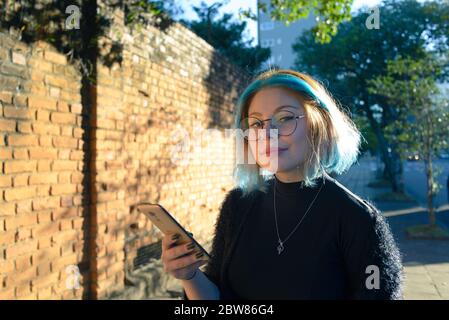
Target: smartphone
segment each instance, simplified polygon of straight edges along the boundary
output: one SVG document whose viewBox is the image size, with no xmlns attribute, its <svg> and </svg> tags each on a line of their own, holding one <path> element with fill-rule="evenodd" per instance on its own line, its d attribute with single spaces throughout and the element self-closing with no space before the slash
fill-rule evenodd
<svg viewBox="0 0 449 320">
<path fill-rule="evenodd" d="M 181 236 L 178 240 L 178 244 L 193 242 L 198 252 L 204 253 L 203 259 L 207 261 L 211 258 L 205 249 L 185 230 L 169 212 L 159 204 L 147 203 L 144 202 L 137 204 L 136 209 L 138 212 L 142 213 L 150 219 L 155 226 L 165 234 L 173 233 L 177 233 Z"/>
</svg>

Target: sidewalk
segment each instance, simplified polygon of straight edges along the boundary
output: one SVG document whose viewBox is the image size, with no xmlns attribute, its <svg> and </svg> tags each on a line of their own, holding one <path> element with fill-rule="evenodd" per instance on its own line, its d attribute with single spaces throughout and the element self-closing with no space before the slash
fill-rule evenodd
<svg viewBox="0 0 449 320">
<path fill-rule="evenodd" d="M 368 188 L 367 184 L 375 178 L 376 161 L 372 158 L 363 158 L 345 174 L 336 179 L 362 198 L 372 201 L 387 219 L 402 254 L 405 274 L 405 282 L 404 299 L 420 299 L 427 300 L 432 299 L 445 300 L 449 299 L 449 241 L 439 240 L 416 240 L 408 239 L 405 234 L 405 228 L 411 225 L 424 224 L 428 222 L 427 214 L 422 207 L 418 206 L 415 202 L 377 202 L 373 200 L 376 195 L 388 191 L 388 189 Z M 437 219 L 439 224 L 449 227 L 444 224 L 449 214 L 449 210 L 437 212 Z"/>
</svg>

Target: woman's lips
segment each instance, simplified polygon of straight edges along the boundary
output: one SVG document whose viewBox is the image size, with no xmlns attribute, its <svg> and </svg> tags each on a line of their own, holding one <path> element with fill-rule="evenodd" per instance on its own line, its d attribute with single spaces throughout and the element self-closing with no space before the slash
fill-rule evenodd
<svg viewBox="0 0 449 320">
<path fill-rule="evenodd" d="M 271 148 L 266 150 L 266 155 L 268 156 L 272 153 L 276 153 L 280 154 L 288 149 L 289 148 Z"/>
</svg>

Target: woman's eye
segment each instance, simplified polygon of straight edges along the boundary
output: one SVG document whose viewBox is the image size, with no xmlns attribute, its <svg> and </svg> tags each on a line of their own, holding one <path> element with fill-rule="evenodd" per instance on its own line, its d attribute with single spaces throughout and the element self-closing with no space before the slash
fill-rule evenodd
<svg viewBox="0 0 449 320">
<path fill-rule="evenodd" d="M 260 127 L 260 123 L 256 122 L 257 123 L 250 124 L 250 128 L 256 128 Z"/>
<path fill-rule="evenodd" d="M 280 118 L 279 122 L 283 122 L 288 121 L 293 119 L 293 117 L 291 116 L 287 116 Z"/>
</svg>

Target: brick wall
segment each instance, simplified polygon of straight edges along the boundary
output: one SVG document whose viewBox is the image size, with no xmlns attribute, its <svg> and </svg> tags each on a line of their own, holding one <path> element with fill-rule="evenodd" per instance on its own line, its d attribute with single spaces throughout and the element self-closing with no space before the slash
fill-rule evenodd
<svg viewBox="0 0 449 320">
<path fill-rule="evenodd" d="M 81 77 L 77 67 L 46 43 L 24 44 L 8 34 L 0 32 L 0 299 L 59 299 L 106 298 L 113 292 L 123 290 L 126 271 L 130 269 L 138 248 L 158 241 L 161 235 L 145 218 L 136 214 L 132 207 L 140 201 L 158 202 L 171 212 L 201 241 L 210 240 L 219 206 L 225 194 L 232 186 L 233 151 L 234 139 L 224 135 L 224 129 L 231 126 L 233 106 L 244 83 L 246 75 L 217 54 L 207 43 L 179 24 L 174 24 L 164 31 L 151 26 L 141 33 L 131 33 L 122 25 L 123 17 L 118 13 L 116 25 L 125 35 L 122 64 L 108 68 L 98 63 L 96 101 L 91 105 L 82 104 Z M 179 127 L 189 134 L 191 144 L 198 143 L 192 150 L 192 160 L 186 166 L 172 161 L 173 149 L 179 143 Z M 69 289 L 74 270 L 80 270 L 80 288 Z M 193 136 L 194 130 L 217 128 L 217 135 Z"/>
</svg>

